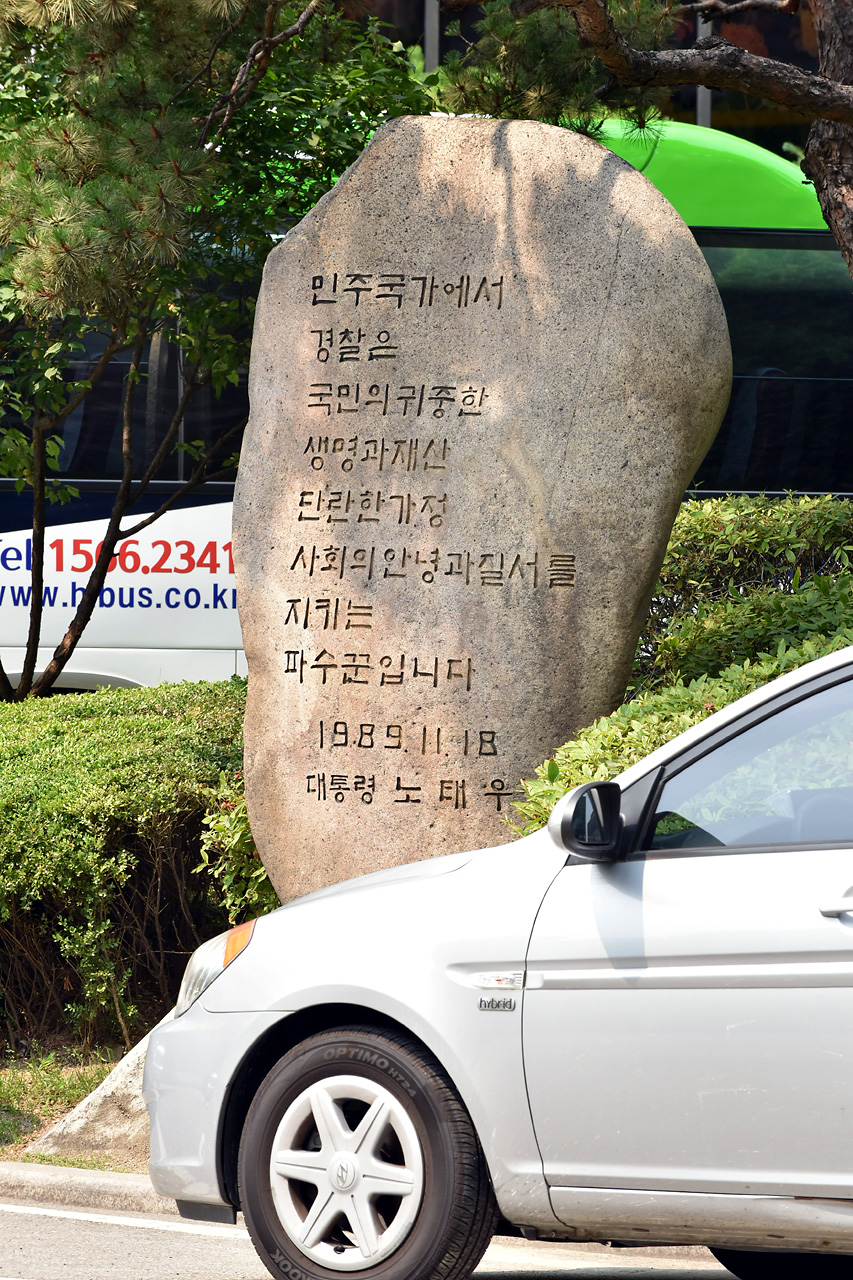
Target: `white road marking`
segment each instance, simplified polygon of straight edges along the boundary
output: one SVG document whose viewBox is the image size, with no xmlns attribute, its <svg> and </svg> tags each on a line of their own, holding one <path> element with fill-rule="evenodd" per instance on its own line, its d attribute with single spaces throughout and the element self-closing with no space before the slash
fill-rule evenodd
<svg viewBox="0 0 853 1280">
<path fill-rule="evenodd" d="M 249 1239 L 248 1232 L 243 1228 L 236 1226 L 197 1223 L 171 1222 L 142 1218 L 135 1218 L 56 1209 L 46 1207 L 13 1205 L 0 1203 L 0 1212 L 52 1217 L 75 1221 L 94 1222 L 116 1226 L 144 1228 L 186 1234 L 236 1239 Z"/>
</svg>

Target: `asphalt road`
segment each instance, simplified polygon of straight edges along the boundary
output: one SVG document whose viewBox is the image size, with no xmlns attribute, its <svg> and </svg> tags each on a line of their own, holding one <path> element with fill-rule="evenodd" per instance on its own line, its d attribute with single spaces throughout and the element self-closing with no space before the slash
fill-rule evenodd
<svg viewBox="0 0 853 1280">
<path fill-rule="evenodd" d="M 0 1280 L 256 1280 L 270 1280 L 242 1226 L 233 1227 L 184 1222 L 146 1214 L 56 1208 L 22 1202 L 0 1202 Z M 499 1239 L 492 1244 L 476 1274 L 479 1280 L 495 1277 L 522 1280 L 597 1280 L 729 1280 L 730 1274 L 712 1259 L 638 1256 L 629 1250 L 587 1251 L 580 1247 Z"/>
</svg>

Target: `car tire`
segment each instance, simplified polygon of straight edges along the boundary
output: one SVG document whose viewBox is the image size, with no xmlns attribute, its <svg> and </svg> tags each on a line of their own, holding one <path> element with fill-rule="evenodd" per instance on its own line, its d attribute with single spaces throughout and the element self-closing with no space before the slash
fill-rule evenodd
<svg viewBox="0 0 853 1280">
<path fill-rule="evenodd" d="M 853 1258 L 849 1255 L 838 1255 L 774 1251 L 757 1251 L 735 1250 L 717 1247 L 709 1249 L 713 1256 L 739 1280 L 853 1280 Z"/>
<path fill-rule="evenodd" d="M 468 1113 L 441 1068 L 424 1049 L 400 1033 L 357 1027 L 334 1030 L 310 1037 L 287 1053 L 266 1076 L 253 1101 L 242 1134 L 238 1171 L 241 1205 L 252 1241 L 271 1274 L 293 1280 L 329 1280 L 346 1272 L 365 1280 L 462 1280 L 473 1271 L 486 1249 L 499 1217 L 482 1151 Z"/>
</svg>

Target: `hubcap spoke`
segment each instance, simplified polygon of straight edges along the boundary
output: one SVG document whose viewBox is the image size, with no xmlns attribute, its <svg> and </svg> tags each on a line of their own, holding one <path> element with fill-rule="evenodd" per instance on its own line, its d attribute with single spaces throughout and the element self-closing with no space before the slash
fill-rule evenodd
<svg viewBox="0 0 853 1280">
<path fill-rule="evenodd" d="M 324 1085 L 318 1083 L 310 1091 L 310 1103 L 323 1149 L 333 1150 L 347 1150 L 352 1140 L 352 1132 L 345 1124 L 337 1106 Z"/>
<path fill-rule="evenodd" d="M 298 1150 L 284 1150 L 273 1153 L 273 1169 L 281 1177 L 307 1181 L 319 1185 L 320 1179 L 327 1172 L 328 1158 L 327 1153 Z"/>
<path fill-rule="evenodd" d="M 372 1154 L 376 1143 L 387 1125 L 389 1114 L 389 1107 L 383 1099 L 377 1098 L 358 1125 L 353 1134 L 353 1151 L 360 1152 L 363 1148 Z"/>
<path fill-rule="evenodd" d="M 348 1215 L 355 1242 L 364 1258 L 373 1258 L 379 1250 L 379 1237 L 373 1209 L 366 1195 L 356 1193 L 349 1197 Z"/>
<path fill-rule="evenodd" d="M 414 1189 L 415 1179 L 411 1171 L 407 1168 L 374 1161 L 363 1173 L 364 1185 L 370 1196 L 385 1195 L 401 1197 L 410 1195 Z"/>
<path fill-rule="evenodd" d="M 304 1245 L 309 1248 L 318 1244 L 326 1233 L 339 1213 L 339 1206 L 336 1202 L 337 1198 L 331 1191 L 326 1194 L 319 1192 L 302 1226 L 301 1239 Z"/>
</svg>

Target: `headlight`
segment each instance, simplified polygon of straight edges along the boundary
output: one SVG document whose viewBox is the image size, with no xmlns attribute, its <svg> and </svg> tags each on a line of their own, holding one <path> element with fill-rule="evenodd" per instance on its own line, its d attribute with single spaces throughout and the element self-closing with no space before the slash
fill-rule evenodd
<svg viewBox="0 0 853 1280">
<path fill-rule="evenodd" d="M 181 1016 L 223 971 L 249 944 L 256 921 L 251 920 L 207 941 L 192 954 L 183 978 L 175 1010 L 175 1017 Z"/>
</svg>

